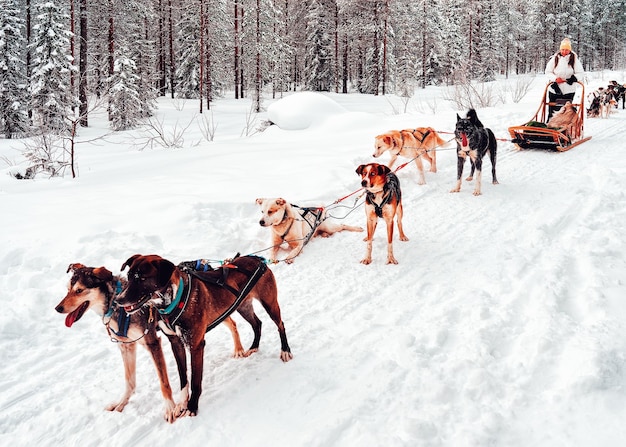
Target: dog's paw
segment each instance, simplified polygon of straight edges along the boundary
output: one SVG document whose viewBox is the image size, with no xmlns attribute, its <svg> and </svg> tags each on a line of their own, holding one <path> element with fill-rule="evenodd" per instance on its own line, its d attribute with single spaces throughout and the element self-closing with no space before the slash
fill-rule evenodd
<svg viewBox="0 0 626 447">
<path fill-rule="evenodd" d="M 173 423 L 177 418 L 179 413 L 176 409 L 176 404 L 172 401 L 166 403 L 165 411 L 164 415 L 164 419 L 169 423 Z"/>
<path fill-rule="evenodd" d="M 387 264 L 397 265 L 398 263 L 398 262 L 393 256 L 389 256 L 387 259 Z"/>
<path fill-rule="evenodd" d="M 464 180 L 468 181 L 472 181 L 473 180 L 473 176 L 469 176 Z"/>
<path fill-rule="evenodd" d="M 475 190 L 473 193 L 474 196 L 478 196 L 482 194 L 480 190 Z"/>
<path fill-rule="evenodd" d="M 450 193 L 456 193 L 460 192 L 460 188 L 452 188 L 454 189 L 450 190 Z"/>
<path fill-rule="evenodd" d="M 371 264 L 372 260 L 371 257 L 366 257 L 359 262 L 362 264 L 367 265 Z"/>
<path fill-rule="evenodd" d="M 259 350 L 256 348 L 252 348 L 245 352 L 244 356 L 247 357 L 254 353 L 255 353 Z"/>
<path fill-rule="evenodd" d="M 115 402 L 108 405 L 104 408 L 108 411 L 113 411 L 122 412 L 127 404 L 127 400 L 126 402 L 122 401 L 123 402 Z"/>
<path fill-rule="evenodd" d="M 240 350 L 238 349 L 233 352 L 233 358 L 242 358 L 247 357 L 247 353 L 242 349 Z"/>
<path fill-rule="evenodd" d="M 294 358 L 291 352 L 285 351 L 281 351 L 280 358 L 283 362 L 287 362 Z"/>
<path fill-rule="evenodd" d="M 405 235 L 400 235 L 399 237 L 400 241 L 409 241 L 409 238 Z"/>
</svg>

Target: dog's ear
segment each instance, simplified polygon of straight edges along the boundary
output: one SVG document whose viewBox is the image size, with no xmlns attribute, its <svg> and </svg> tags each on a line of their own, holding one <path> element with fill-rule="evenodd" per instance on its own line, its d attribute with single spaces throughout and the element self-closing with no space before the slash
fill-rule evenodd
<svg viewBox="0 0 626 447">
<path fill-rule="evenodd" d="M 387 145 L 391 145 L 392 141 L 392 137 L 389 135 L 384 135 L 383 140 L 383 142 Z"/>
<path fill-rule="evenodd" d="M 122 265 L 120 269 L 122 272 L 127 266 L 130 267 L 137 258 L 141 256 L 140 254 L 135 254 L 126 260 Z"/>
<path fill-rule="evenodd" d="M 262 203 L 267 199 L 261 198 L 257 198 L 256 200 L 256 204 L 260 205 L 264 204 Z"/>
<path fill-rule="evenodd" d="M 100 267 L 98 268 L 94 268 L 92 272 L 95 277 L 101 280 L 106 281 L 111 281 L 113 278 L 112 272 L 107 269 L 104 267 Z"/>
<path fill-rule="evenodd" d="M 284 206 L 286 204 L 286 200 L 282 198 L 278 198 L 277 200 L 276 198 L 276 204 L 279 206 Z"/>
<path fill-rule="evenodd" d="M 461 121 L 463 119 L 459 116 L 458 112 L 456 116 L 457 116 L 457 122 Z"/>
<path fill-rule="evenodd" d="M 74 272 L 77 270 L 86 267 L 82 264 L 78 263 L 72 263 L 74 264 L 69 264 L 68 268 L 66 272 L 67 273 L 71 272 L 70 271 Z"/>
<path fill-rule="evenodd" d="M 173 273 L 176 267 L 173 263 L 165 259 L 160 258 L 154 262 L 157 263 L 156 269 L 157 271 L 157 281 L 159 287 L 164 287 L 168 284 Z"/>
<path fill-rule="evenodd" d="M 379 175 L 386 175 L 390 173 L 391 171 L 391 170 L 388 166 L 381 164 L 379 164 L 377 168 L 378 174 Z"/>
<path fill-rule="evenodd" d="M 356 170 L 356 173 L 359 175 L 361 175 L 366 165 L 362 164 L 363 165 L 358 166 Z"/>
</svg>

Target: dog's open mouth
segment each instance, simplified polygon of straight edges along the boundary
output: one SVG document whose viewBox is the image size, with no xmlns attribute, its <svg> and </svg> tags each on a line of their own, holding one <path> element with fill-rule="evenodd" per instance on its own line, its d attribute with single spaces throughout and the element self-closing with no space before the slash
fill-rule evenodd
<svg viewBox="0 0 626 447">
<path fill-rule="evenodd" d="M 468 145 L 467 135 L 465 132 L 461 132 L 460 134 L 461 138 L 461 144 L 463 147 L 467 147 Z"/>
<path fill-rule="evenodd" d="M 70 327 L 83 316 L 84 312 L 86 311 L 89 306 L 89 301 L 85 301 L 87 302 L 82 303 L 77 309 L 69 313 L 66 318 L 65 323 L 66 327 Z"/>
</svg>

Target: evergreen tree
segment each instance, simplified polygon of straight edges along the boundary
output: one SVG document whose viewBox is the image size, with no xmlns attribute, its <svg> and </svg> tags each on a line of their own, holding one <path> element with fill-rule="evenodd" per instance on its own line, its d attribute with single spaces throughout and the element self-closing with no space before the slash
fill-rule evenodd
<svg viewBox="0 0 626 447">
<path fill-rule="evenodd" d="M 29 126 L 27 107 L 29 99 L 27 85 L 25 51 L 26 43 L 24 35 L 25 27 L 24 20 L 20 16 L 20 12 L 16 5 L 14 0 L 0 0 L 0 130 L 8 138 L 25 135 Z"/>
<path fill-rule="evenodd" d="M 312 0 L 307 20 L 307 47 L 305 73 L 305 88 L 314 91 L 329 91 L 333 83 L 332 62 L 332 40 L 329 34 L 333 28 L 332 17 L 331 2 L 320 0 Z"/>
<path fill-rule="evenodd" d="M 69 15 L 52 1 L 37 4 L 31 46 L 32 58 L 31 93 L 35 124 L 41 127 L 44 132 L 61 133 L 66 132 L 69 128 L 66 118 L 72 117 L 72 109 L 78 105 L 78 101 L 71 90 L 70 81 L 70 73 L 76 69 L 68 52 L 71 33 L 67 28 L 69 23 Z"/>
<path fill-rule="evenodd" d="M 109 81 L 110 85 L 109 93 L 110 97 L 109 104 L 110 109 L 109 115 L 111 126 L 114 130 L 126 130 L 135 127 L 144 115 L 144 105 L 140 95 L 139 88 L 140 78 L 137 73 L 137 67 L 134 61 L 123 55 L 115 59 L 114 69 L 114 73 Z"/>
</svg>

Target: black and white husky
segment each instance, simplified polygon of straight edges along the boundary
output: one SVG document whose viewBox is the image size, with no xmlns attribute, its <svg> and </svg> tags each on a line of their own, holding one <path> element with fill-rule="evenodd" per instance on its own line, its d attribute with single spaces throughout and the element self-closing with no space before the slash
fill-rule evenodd
<svg viewBox="0 0 626 447">
<path fill-rule="evenodd" d="M 484 156 L 488 153 L 490 157 L 492 166 L 492 184 L 498 184 L 496 176 L 496 163 L 497 141 L 492 131 L 484 126 L 478 118 L 475 109 L 470 109 L 467 114 L 467 118 L 461 118 L 457 113 L 457 120 L 455 130 L 455 135 L 457 143 L 457 180 L 455 188 L 450 192 L 459 192 L 461 188 L 462 176 L 465 159 L 469 156 L 471 164 L 471 171 L 470 176 L 465 180 L 469 181 L 473 180 L 474 171 L 476 171 L 477 177 L 473 195 L 481 195 L 481 184 L 482 164 Z"/>
</svg>

